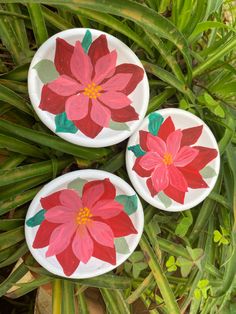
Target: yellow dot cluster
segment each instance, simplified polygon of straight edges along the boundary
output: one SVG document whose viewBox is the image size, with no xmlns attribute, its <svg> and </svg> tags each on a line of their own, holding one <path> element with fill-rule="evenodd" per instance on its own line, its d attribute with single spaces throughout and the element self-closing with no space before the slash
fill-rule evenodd
<svg viewBox="0 0 236 314">
<path fill-rule="evenodd" d="M 80 208 L 78 213 L 76 217 L 76 223 L 80 225 L 82 224 L 86 224 L 87 222 L 91 221 L 91 217 L 93 216 L 91 213 L 90 209 L 86 207 L 82 208 Z"/>
<path fill-rule="evenodd" d="M 93 81 L 93 83 L 87 85 L 85 89 L 84 90 L 84 95 L 87 96 L 92 99 L 95 99 L 101 95 L 99 92 L 103 89 L 102 88 L 100 85 L 96 85 Z"/>
<path fill-rule="evenodd" d="M 168 153 L 167 151 L 164 155 L 163 161 L 165 165 L 171 165 L 173 162 L 172 154 Z"/>
</svg>

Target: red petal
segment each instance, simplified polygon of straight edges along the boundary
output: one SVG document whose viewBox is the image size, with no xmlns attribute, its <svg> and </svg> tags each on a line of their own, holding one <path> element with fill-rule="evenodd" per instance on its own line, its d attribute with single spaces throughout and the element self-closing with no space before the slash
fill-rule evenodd
<svg viewBox="0 0 236 314">
<path fill-rule="evenodd" d="M 91 119 L 90 113 L 91 109 L 91 105 L 89 105 L 89 111 L 86 117 L 80 120 L 73 120 L 73 122 L 81 132 L 87 136 L 87 137 L 94 138 L 100 133 L 103 128 L 103 127 L 100 126 Z"/>
<path fill-rule="evenodd" d="M 65 103 L 68 98 L 68 96 L 61 96 L 53 92 L 48 86 L 49 85 L 44 85 L 42 89 L 41 95 L 41 99 L 40 103 L 39 108 L 45 111 L 47 111 L 53 114 L 57 114 L 61 113 L 65 111 Z"/>
<path fill-rule="evenodd" d="M 153 170 L 147 170 L 141 167 L 140 163 L 140 159 L 143 157 L 138 157 L 135 161 L 133 168 L 132 168 L 139 176 L 144 177 L 149 177 L 151 175 L 152 171 Z"/>
<path fill-rule="evenodd" d="M 157 135 L 163 140 L 166 141 L 168 136 L 169 136 L 169 134 L 175 131 L 175 127 L 171 117 L 168 117 L 162 124 L 160 127 L 160 128 Z"/>
<path fill-rule="evenodd" d="M 209 162 L 215 158 L 218 154 L 217 150 L 215 149 L 210 148 L 201 146 L 195 146 L 192 148 L 195 148 L 199 150 L 199 152 L 195 159 L 190 163 L 188 164 L 188 168 L 191 168 L 196 170 L 200 170 L 206 166 Z"/>
<path fill-rule="evenodd" d="M 51 208 L 56 206 L 61 205 L 60 198 L 59 198 L 62 191 L 66 191 L 68 190 L 64 189 L 51 194 L 45 197 L 40 199 L 41 204 L 43 208 L 43 209 L 48 210 Z"/>
<path fill-rule="evenodd" d="M 59 224 L 52 223 L 47 221 L 48 220 L 44 220 L 39 227 L 39 228 L 36 234 L 33 244 L 33 248 L 42 248 L 48 246 L 49 244 L 50 237 L 55 228 L 59 226 Z"/>
<path fill-rule="evenodd" d="M 130 105 L 120 109 L 111 109 L 110 107 L 111 113 L 111 118 L 113 121 L 120 122 L 126 122 L 140 119 L 138 114 L 135 110 L 131 105 Z"/>
<path fill-rule="evenodd" d="M 89 49 L 88 54 L 91 59 L 93 65 L 95 65 L 96 61 L 103 56 L 109 53 L 110 52 L 108 48 L 107 40 L 105 35 L 100 35 L 97 39 L 93 41 Z"/>
<path fill-rule="evenodd" d="M 150 177 L 148 180 L 147 178 L 146 184 L 150 192 L 152 197 L 154 197 L 157 193 L 157 192 L 154 187 L 152 181 Z"/>
<path fill-rule="evenodd" d="M 118 65 L 116 68 L 115 73 L 114 75 L 118 73 L 131 73 L 132 75 L 127 85 L 122 91 L 124 93 L 127 95 L 128 95 L 135 89 L 139 82 L 143 79 L 144 73 L 143 69 L 140 67 L 136 65 L 127 63 L 125 63 Z"/>
<path fill-rule="evenodd" d="M 124 212 L 123 212 L 118 215 L 109 219 L 102 219 L 99 217 L 98 217 L 95 219 L 105 223 L 109 226 L 110 226 L 113 232 L 115 238 L 117 237 L 121 237 L 126 236 L 132 234 L 136 234 L 138 233 L 133 224 L 131 220 L 128 215 Z"/>
<path fill-rule="evenodd" d="M 66 74 L 71 77 L 73 77 L 73 76 L 70 69 L 70 63 L 71 57 L 73 53 L 74 49 L 74 47 L 61 38 L 57 38 L 56 41 L 56 47 L 55 56 L 54 60 L 55 66 L 58 72 L 62 75 L 62 74 Z"/>
<path fill-rule="evenodd" d="M 148 151 L 147 144 L 147 140 L 148 132 L 146 131 L 141 130 L 140 132 L 139 130 L 140 144 L 141 148 L 145 151 Z"/>
<path fill-rule="evenodd" d="M 203 125 L 199 126 L 190 128 L 183 129 L 182 131 L 183 137 L 182 135 L 181 147 L 183 146 L 187 146 L 192 145 L 196 142 L 201 135 L 202 133 Z"/>
<path fill-rule="evenodd" d="M 192 169 L 188 169 L 188 166 L 182 168 L 178 168 L 184 176 L 186 180 L 189 187 L 193 189 L 202 188 L 207 188 L 208 186 L 206 182 L 203 179 L 200 173 L 196 170 Z"/>
<path fill-rule="evenodd" d="M 72 240 L 70 244 L 63 252 L 59 253 L 61 254 L 56 255 L 56 257 L 62 268 L 65 275 L 68 276 L 72 275 L 77 268 L 80 262 L 73 252 L 72 247 Z"/>
<path fill-rule="evenodd" d="M 179 203 L 184 204 L 185 192 L 180 191 L 174 188 L 173 186 L 169 185 L 164 191 L 165 194 L 172 199 Z"/>
<path fill-rule="evenodd" d="M 107 247 L 100 244 L 95 241 L 94 242 L 94 247 L 93 256 L 99 259 L 109 263 L 113 265 L 117 264 L 116 263 L 116 252 L 115 247 Z"/>
<path fill-rule="evenodd" d="M 90 188 L 102 183 L 104 187 L 104 192 L 101 197 L 100 197 L 98 201 L 108 199 L 112 199 L 113 201 L 116 195 L 116 191 L 114 186 L 110 181 L 109 179 L 105 179 L 103 180 L 96 180 L 89 182 L 84 185 L 82 195 Z"/>
</svg>

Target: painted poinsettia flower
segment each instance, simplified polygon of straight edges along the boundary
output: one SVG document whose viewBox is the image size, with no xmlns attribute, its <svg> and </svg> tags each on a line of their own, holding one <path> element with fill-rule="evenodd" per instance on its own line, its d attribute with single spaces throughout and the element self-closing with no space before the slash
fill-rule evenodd
<svg viewBox="0 0 236 314">
<path fill-rule="evenodd" d="M 84 185 L 81 198 L 76 190 L 66 189 L 58 191 L 44 198 L 41 198 L 41 204 L 45 211 L 44 219 L 39 228 L 33 243 L 33 248 L 39 248 L 48 247 L 46 253 L 46 257 L 55 256 L 64 271 L 65 275 L 70 276 L 76 269 L 80 263 L 88 263 L 92 256 L 96 258 L 107 262 L 114 265 L 116 264 L 116 251 L 114 245 L 114 239 L 132 234 L 138 234 L 131 220 L 124 210 L 123 205 L 115 200 L 116 192 L 114 185 L 107 179 L 88 182 Z"/>
<path fill-rule="evenodd" d="M 136 87 L 143 78 L 144 72 L 142 68 L 134 64 L 125 63 L 117 65 L 117 54 L 116 50 L 110 51 L 108 47 L 106 35 L 102 35 L 93 41 L 87 53 L 86 54 L 79 40 L 74 47 L 61 38 L 57 38 L 56 43 L 56 49 L 54 62 L 56 68 L 60 75 L 57 79 L 43 86 L 41 95 L 40 108 L 53 114 L 59 114 L 66 111 L 67 118 L 73 122 L 80 131 L 90 138 L 96 137 L 104 127 L 108 127 L 111 120 L 117 122 L 126 122 L 138 119 L 138 114 L 131 105 L 132 101 L 128 96 Z"/>
<path fill-rule="evenodd" d="M 159 130 L 156 136 L 143 130 L 139 132 L 140 136 L 140 146 L 146 153 L 142 156 L 137 158 L 133 167 L 133 169 L 140 177 L 148 177 L 146 184 L 152 196 L 156 195 L 162 191 L 172 199 L 179 203 L 184 204 L 185 193 L 190 189 L 207 188 L 208 186 L 199 171 L 204 168 L 208 163 L 216 157 L 218 153 L 216 149 L 200 146 L 191 146 L 196 143 L 202 133 L 203 125 L 181 130 L 180 129 L 176 130 L 171 117 L 168 117 L 161 125 Z"/>
</svg>

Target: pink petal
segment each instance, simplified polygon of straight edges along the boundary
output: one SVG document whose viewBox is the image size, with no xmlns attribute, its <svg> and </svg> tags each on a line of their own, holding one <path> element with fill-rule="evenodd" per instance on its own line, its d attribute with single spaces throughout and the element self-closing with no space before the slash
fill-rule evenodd
<svg viewBox="0 0 236 314">
<path fill-rule="evenodd" d="M 183 167 L 187 165 L 198 155 L 199 151 L 196 149 L 191 147 L 185 146 L 181 148 L 177 154 L 175 159 L 174 161 L 174 165 L 178 167 Z"/>
<path fill-rule="evenodd" d="M 86 187 L 87 184 L 86 183 L 83 189 L 83 194 L 82 199 L 84 206 L 85 206 L 91 209 L 95 203 L 99 200 L 104 193 L 104 186 L 103 182 L 99 182 L 95 185 L 91 185 L 91 187 L 87 188 Z"/>
<path fill-rule="evenodd" d="M 68 189 L 64 190 L 63 190 L 60 195 L 60 200 L 62 205 L 71 209 L 72 210 L 77 211 L 78 209 L 82 207 L 82 203 L 81 199 L 79 195 L 76 191 Z"/>
<path fill-rule="evenodd" d="M 132 76 L 132 74 L 126 73 L 119 73 L 110 78 L 109 80 L 102 84 L 103 91 L 104 90 L 120 91 L 122 90 L 126 87 L 130 80 Z"/>
<path fill-rule="evenodd" d="M 169 176 L 168 171 L 166 166 L 162 166 L 157 168 L 156 168 L 152 174 L 151 177 L 152 182 L 155 189 L 157 193 L 160 191 L 164 190 L 169 184 Z"/>
<path fill-rule="evenodd" d="M 71 67 L 71 71 L 77 80 L 78 80 L 83 84 L 87 84 L 91 82 L 91 78 L 93 69 L 90 58 L 89 57 L 84 51 L 80 42 L 81 41 L 77 41 L 74 50 L 73 54 L 71 58 L 70 67 Z"/>
<path fill-rule="evenodd" d="M 111 228 L 105 223 L 97 221 L 93 221 L 87 225 L 87 227 L 92 237 L 99 243 L 105 246 L 112 247 L 114 247 L 114 236 Z"/>
<path fill-rule="evenodd" d="M 48 84 L 47 86 L 54 92 L 59 95 L 64 96 L 70 96 L 75 94 L 84 88 L 83 87 L 83 86 L 73 79 L 66 75 L 62 75 L 56 79 Z"/>
<path fill-rule="evenodd" d="M 73 221 L 75 218 L 75 211 L 74 211 L 69 208 L 62 206 L 56 206 L 46 212 L 45 215 L 45 219 L 50 222 L 57 223 L 65 223 Z"/>
<path fill-rule="evenodd" d="M 140 162 L 139 162 L 141 167 L 147 170 L 150 170 L 156 168 L 154 167 L 159 167 L 163 165 L 163 161 L 162 159 L 157 153 L 153 152 L 147 152 L 145 155 L 140 158 Z"/>
<path fill-rule="evenodd" d="M 111 113 L 109 109 L 104 106 L 98 101 L 95 99 L 92 100 L 91 114 L 91 118 L 94 122 L 103 127 L 108 127 L 110 121 L 111 115 Z"/>
<path fill-rule="evenodd" d="M 166 143 L 167 145 L 167 151 L 172 155 L 173 159 L 174 159 L 176 155 L 179 150 L 182 137 L 182 132 L 179 130 L 177 130 L 173 132 L 168 135 Z"/>
<path fill-rule="evenodd" d="M 166 145 L 164 141 L 160 138 L 149 133 L 147 137 L 147 147 L 149 150 L 150 151 L 155 152 L 161 157 L 165 154 L 166 150 Z"/>
<path fill-rule="evenodd" d="M 97 84 L 101 83 L 105 78 L 109 78 L 110 77 L 114 74 L 115 70 L 116 63 L 117 57 L 117 53 L 114 49 L 112 52 L 105 55 L 98 59 L 95 66 L 95 75 L 93 79 L 93 81 Z"/>
<path fill-rule="evenodd" d="M 84 225 L 80 225 L 76 233 L 72 243 L 72 249 L 75 255 L 78 259 L 84 263 L 87 263 L 91 257 L 93 253 L 94 244 L 92 239 L 88 232 L 86 227 Z"/>
<path fill-rule="evenodd" d="M 60 253 L 65 250 L 70 243 L 72 237 L 75 232 L 76 228 L 76 224 L 71 222 L 69 223 L 63 224 L 54 229 L 50 237 L 48 249 L 46 253 L 46 257 L 48 257 L 59 254 Z"/>
<path fill-rule="evenodd" d="M 131 104 L 132 102 L 126 95 L 120 92 L 113 91 L 109 91 L 109 92 L 102 93 L 99 97 L 99 100 L 112 109 L 118 109 L 123 108 Z"/>
<path fill-rule="evenodd" d="M 183 175 L 174 165 L 171 165 L 167 168 L 169 168 L 169 172 L 170 184 L 175 188 L 179 190 L 179 191 L 186 192 L 188 191 L 188 187 L 187 182 Z"/>
<path fill-rule="evenodd" d="M 72 96 L 68 98 L 65 105 L 65 109 L 67 117 L 70 120 L 80 120 L 84 118 L 87 115 L 88 111 L 89 98 L 82 93 L 81 94 Z"/>
<path fill-rule="evenodd" d="M 101 200 L 97 202 L 91 210 L 91 211 L 94 216 L 98 216 L 104 219 L 107 219 L 115 216 L 119 214 L 123 211 L 123 205 L 122 205 L 116 201 L 112 200 Z"/>
</svg>

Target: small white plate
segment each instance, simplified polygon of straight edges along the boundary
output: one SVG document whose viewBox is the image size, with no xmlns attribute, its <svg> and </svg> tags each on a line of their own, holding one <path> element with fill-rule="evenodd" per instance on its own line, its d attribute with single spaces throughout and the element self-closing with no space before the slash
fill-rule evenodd
<svg viewBox="0 0 236 314">
<path fill-rule="evenodd" d="M 52 273 L 63 277 L 78 278 L 87 278 L 97 276 L 109 272 L 121 264 L 130 256 L 137 246 L 142 234 L 144 221 L 142 205 L 134 190 L 123 180 L 115 175 L 101 170 L 79 170 L 58 177 L 43 187 L 33 200 L 27 212 L 25 227 L 26 242 L 32 254 L 39 264 Z"/>
<path fill-rule="evenodd" d="M 147 116 L 140 127 L 131 137 L 128 143 L 126 155 L 126 166 L 131 182 L 136 190 L 142 198 L 152 205 L 160 209 L 168 211 L 181 211 L 189 209 L 197 205 L 205 199 L 212 190 L 215 184 L 219 173 L 220 165 L 220 158 L 218 146 L 215 138 L 208 126 L 199 118 L 191 113 L 180 109 L 170 108 L 157 111 Z"/>
<path fill-rule="evenodd" d="M 138 58 L 130 48 L 114 36 L 94 29 L 75 28 L 60 32 L 48 39 L 37 51 L 30 65 L 28 76 L 28 89 L 31 102 L 38 116 L 47 127 L 65 140 L 78 145 L 90 147 L 103 147 L 116 144 L 128 138 L 140 125 L 145 115 L 149 100 L 149 86 L 147 77 L 143 67 Z"/>
</svg>

